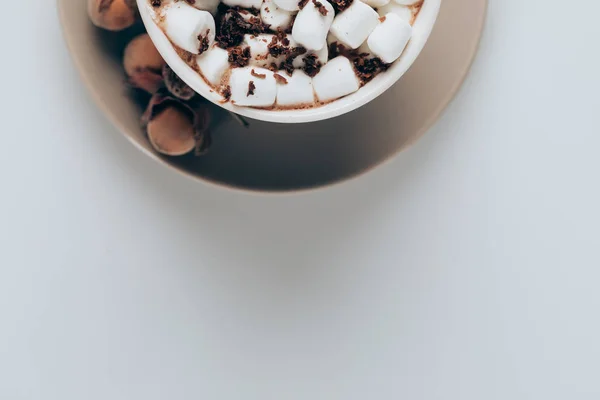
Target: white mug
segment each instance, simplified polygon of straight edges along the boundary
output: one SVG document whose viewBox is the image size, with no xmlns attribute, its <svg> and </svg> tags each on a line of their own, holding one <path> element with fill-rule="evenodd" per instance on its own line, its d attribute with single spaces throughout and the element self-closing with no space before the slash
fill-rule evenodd
<svg viewBox="0 0 600 400">
<path fill-rule="evenodd" d="M 206 83 L 198 73 L 182 60 L 162 30 L 155 22 L 152 17 L 153 9 L 148 0 L 137 0 L 141 16 L 148 33 L 161 55 L 177 75 L 195 91 L 211 102 L 231 112 L 251 118 L 268 122 L 289 123 L 299 123 L 312 122 L 332 118 L 352 111 L 368 103 L 384 92 L 403 76 L 419 55 L 428 39 L 438 16 L 441 0 L 425 0 L 419 13 L 413 25 L 413 35 L 401 57 L 393 63 L 387 71 L 381 73 L 354 93 L 317 107 L 302 109 L 280 110 L 274 110 L 237 106 L 228 102 L 223 102 L 222 96 Z"/>
</svg>

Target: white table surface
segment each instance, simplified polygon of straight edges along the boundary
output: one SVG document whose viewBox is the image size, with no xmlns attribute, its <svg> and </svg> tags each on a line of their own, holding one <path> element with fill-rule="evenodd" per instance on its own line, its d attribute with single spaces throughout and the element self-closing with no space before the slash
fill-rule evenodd
<svg viewBox="0 0 600 400">
<path fill-rule="evenodd" d="M 174 399 L 339 400 L 370 399 L 451 400 L 600 399 L 600 185 L 600 46 L 600 2 L 583 0 L 569 7 L 561 0 L 490 0 L 488 22 L 479 55 L 462 90 L 441 119 L 419 143 L 383 167 L 359 179 L 330 189 L 297 196 L 250 196 L 193 183 L 145 157 L 116 132 L 94 105 L 80 82 L 64 46 L 52 0 L 9 1 L 1 29 L 5 57 L 0 68 L 4 79 L 0 214 L 0 400 L 155 400 Z"/>
</svg>

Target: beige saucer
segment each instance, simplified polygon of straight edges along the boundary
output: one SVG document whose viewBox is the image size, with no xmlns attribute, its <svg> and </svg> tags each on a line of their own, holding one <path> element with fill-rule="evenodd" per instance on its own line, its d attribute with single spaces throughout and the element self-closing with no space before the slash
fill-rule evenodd
<svg viewBox="0 0 600 400">
<path fill-rule="evenodd" d="M 186 174 L 203 181 L 236 188 L 259 191 L 291 191 L 328 185 L 357 176 L 380 164 L 419 138 L 437 119 L 456 93 L 468 71 L 477 50 L 485 19 L 487 0 L 444 0 L 437 23 L 427 45 L 416 62 L 397 84 L 377 99 L 360 109 L 340 117 L 315 123 L 292 125 L 250 121 L 250 128 L 243 128 L 235 121 L 227 119 L 213 131 L 213 147 L 205 157 L 164 158 L 154 153 L 139 126 L 140 107 L 123 87 L 123 75 L 120 58 L 124 44 L 123 35 L 99 31 L 88 22 L 86 14 L 86 2 L 81 0 L 57 0 L 66 40 L 79 71 L 97 103 L 115 125 L 135 144 L 147 154 Z M 136 27 L 128 33 L 136 34 Z"/>
</svg>

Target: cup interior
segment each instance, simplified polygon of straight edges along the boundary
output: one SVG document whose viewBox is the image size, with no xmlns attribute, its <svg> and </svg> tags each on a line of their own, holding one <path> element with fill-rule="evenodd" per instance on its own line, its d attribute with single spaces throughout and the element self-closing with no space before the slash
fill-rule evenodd
<svg viewBox="0 0 600 400">
<path fill-rule="evenodd" d="M 181 59 L 167 37 L 153 19 L 154 10 L 147 0 L 137 0 L 141 16 L 149 34 L 164 59 L 177 74 L 195 91 L 215 104 L 228 110 L 247 117 L 268 122 L 289 123 L 295 123 L 314 122 L 342 115 L 363 106 L 383 93 L 402 77 L 415 61 L 425 45 L 429 37 L 438 16 L 441 0 L 425 0 L 419 13 L 413 25 L 413 35 L 401 57 L 384 73 L 380 74 L 357 91 L 349 95 L 315 108 L 288 110 L 270 110 L 237 106 L 228 102 L 224 103 L 221 96 L 217 93 L 187 64 Z"/>
</svg>

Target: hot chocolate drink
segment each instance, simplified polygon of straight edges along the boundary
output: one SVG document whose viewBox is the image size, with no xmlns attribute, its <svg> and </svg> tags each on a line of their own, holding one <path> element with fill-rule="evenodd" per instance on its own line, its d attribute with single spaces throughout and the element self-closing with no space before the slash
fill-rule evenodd
<svg viewBox="0 0 600 400">
<path fill-rule="evenodd" d="M 225 0 L 148 0 L 154 12 L 153 17 L 186 63 L 196 70 L 213 89 L 222 95 L 223 101 L 242 106 L 275 109 L 292 109 L 316 107 L 355 92 L 377 75 L 386 71 L 402 54 L 412 35 L 412 26 L 425 0 Z"/>
</svg>

